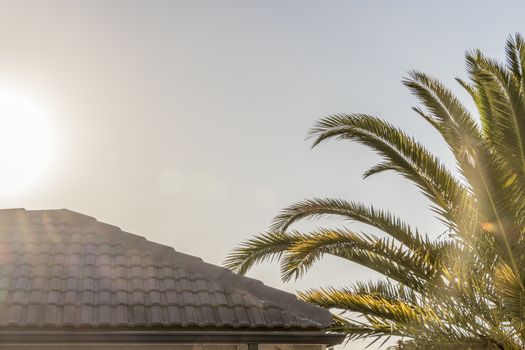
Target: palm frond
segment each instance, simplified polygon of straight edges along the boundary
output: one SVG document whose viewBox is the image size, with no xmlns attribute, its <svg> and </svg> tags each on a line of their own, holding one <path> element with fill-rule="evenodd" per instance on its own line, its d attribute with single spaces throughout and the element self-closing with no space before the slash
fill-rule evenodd
<svg viewBox="0 0 525 350">
<path fill-rule="evenodd" d="M 229 254 L 224 261 L 224 266 L 240 274 L 244 274 L 253 266 L 258 263 L 280 259 L 288 248 L 296 242 L 301 239 L 300 235 L 281 232 L 272 232 L 270 233 L 265 233 L 243 242 L 240 246 Z"/>
<path fill-rule="evenodd" d="M 274 219 L 270 229 L 284 232 L 294 223 L 299 220 L 308 219 L 316 219 L 325 216 L 332 216 L 366 224 L 381 230 L 402 243 L 406 245 L 416 245 L 428 243 L 428 238 L 419 234 L 399 218 L 388 212 L 374 208 L 373 206 L 366 206 L 360 203 L 347 201 L 342 199 L 330 199 L 314 198 L 298 202 L 283 209 L 278 216 Z"/>
<path fill-rule="evenodd" d="M 412 109 L 438 131 L 456 158 L 457 175 L 449 170 L 416 139 L 386 121 L 364 114 L 336 114 L 321 119 L 311 131 L 314 147 L 327 140 L 338 139 L 353 141 L 369 147 L 379 155 L 380 161 L 364 173 L 365 177 L 391 170 L 410 180 L 431 201 L 430 208 L 448 228 L 449 237 L 430 239 L 388 211 L 346 200 L 315 198 L 301 201 L 284 208 L 272 223 L 271 230 L 243 243 L 228 256 L 225 263 L 232 270 L 243 273 L 256 264 L 270 260 L 279 260 L 283 279 L 299 278 L 327 254 L 339 257 L 379 272 L 385 278 L 378 281 L 357 282 L 346 288 L 321 288 L 298 292 L 301 299 L 334 311 L 333 331 L 345 332 L 349 339 L 368 339 L 377 344 L 391 336 L 404 337 L 397 349 L 460 349 L 521 350 L 525 348 L 525 40 L 518 34 L 507 39 L 505 63 L 485 57 L 479 50 L 468 52 L 466 57 L 469 80 L 456 79 L 474 101 L 478 115 L 474 116 L 441 82 L 421 72 L 412 71 L 403 82 L 423 105 Z M 363 224 L 382 232 L 376 236 L 345 228 L 319 229 L 306 233 L 289 229 L 297 221 L 332 217 Z"/>
<path fill-rule="evenodd" d="M 372 116 L 361 114 L 340 114 L 326 117 L 320 120 L 309 133 L 315 138 L 313 144 L 315 146 L 328 139 L 335 138 L 352 140 L 372 148 L 384 159 L 382 163 L 390 165 L 389 169 L 393 169 L 414 183 L 421 191 L 434 205 L 434 211 L 448 222 L 460 222 L 455 216 L 454 210 L 458 197 L 468 198 L 464 187 L 437 158 L 428 151 L 412 137 L 388 123 Z"/>
<path fill-rule="evenodd" d="M 358 294 L 349 289 L 344 288 L 340 289 L 332 288 L 324 289 L 320 288 L 307 291 L 299 292 L 298 296 L 303 300 L 313 303 L 324 308 L 330 308 L 341 309 L 359 313 L 365 315 L 379 318 L 385 320 L 389 320 L 400 326 L 419 328 L 421 331 L 429 324 L 440 327 L 441 321 L 431 308 L 425 308 L 399 301 L 388 300 L 380 295 Z"/>
</svg>

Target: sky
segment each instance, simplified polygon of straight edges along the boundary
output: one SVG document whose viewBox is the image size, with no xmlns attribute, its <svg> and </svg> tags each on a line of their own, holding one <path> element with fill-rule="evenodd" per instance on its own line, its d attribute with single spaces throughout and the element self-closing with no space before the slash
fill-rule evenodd
<svg viewBox="0 0 525 350">
<path fill-rule="evenodd" d="M 359 201 L 392 211 L 436 238 L 444 229 L 428 209 L 428 202 L 407 181 L 389 173 L 363 180 L 362 173 L 379 160 L 369 149 L 351 143 L 331 142 L 311 150 L 306 132 L 319 117 L 341 112 L 362 112 L 382 117 L 414 135 L 453 169 L 453 161 L 441 139 L 409 108 L 418 103 L 400 83 L 410 69 L 421 70 L 444 81 L 471 107 L 471 103 L 453 80 L 465 76 L 464 52 L 478 47 L 491 56 L 502 58 L 504 43 L 509 34 L 524 30 L 523 17 L 525 3 L 517 1 L 404 1 L 210 0 L 164 1 L 104 0 L 68 1 L 36 0 L 0 0 L 0 104 L 4 96 L 17 96 L 35 117 L 17 123 L 8 112 L 0 117 L 0 157 L 5 175 L 0 175 L 0 207 L 35 209 L 68 208 L 219 265 L 236 244 L 266 230 L 279 208 L 308 197 L 333 197 Z M 377 278 L 376 274 L 347 262 L 327 257 L 302 280 L 281 283 L 277 264 L 264 264 L 248 274 L 268 284 L 291 292 L 315 286 L 343 286 L 358 280 Z M 331 222 L 297 225 L 304 230 Z M 351 349 L 363 348 L 363 343 L 355 343 Z"/>
</svg>

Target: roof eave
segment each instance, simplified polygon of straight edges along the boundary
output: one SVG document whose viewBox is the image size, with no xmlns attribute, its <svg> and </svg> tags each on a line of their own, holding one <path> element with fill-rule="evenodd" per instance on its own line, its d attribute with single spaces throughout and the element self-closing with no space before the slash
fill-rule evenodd
<svg viewBox="0 0 525 350">
<path fill-rule="evenodd" d="M 344 334 L 332 333 L 327 333 L 319 331 L 214 331 L 172 331 L 168 330 L 156 331 L 133 330 L 125 331 L 85 331 L 81 330 L 61 331 L 43 331 L 5 330 L 0 332 L 0 344 L 14 343 L 19 344 L 47 344 L 112 343 L 216 343 L 236 343 L 308 344 L 338 345 L 344 340 Z"/>
</svg>

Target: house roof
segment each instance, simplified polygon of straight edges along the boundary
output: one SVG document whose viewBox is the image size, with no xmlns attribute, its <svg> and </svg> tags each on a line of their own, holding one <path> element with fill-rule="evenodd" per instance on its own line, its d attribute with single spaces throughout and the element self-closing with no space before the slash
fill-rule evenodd
<svg viewBox="0 0 525 350">
<path fill-rule="evenodd" d="M 91 217 L 67 210 L 39 210 L 9 209 L 0 211 L 0 330 L 7 329 L 131 329 L 210 330 L 233 331 L 237 330 L 308 331 L 322 331 L 332 323 L 332 316 L 328 311 L 299 300 L 292 294 L 266 286 L 260 281 L 235 274 L 224 268 L 206 263 L 202 259 L 178 252 L 170 247 L 149 241 L 143 237 L 123 231 L 117 227 L 100 222 Z"/>
</svg>

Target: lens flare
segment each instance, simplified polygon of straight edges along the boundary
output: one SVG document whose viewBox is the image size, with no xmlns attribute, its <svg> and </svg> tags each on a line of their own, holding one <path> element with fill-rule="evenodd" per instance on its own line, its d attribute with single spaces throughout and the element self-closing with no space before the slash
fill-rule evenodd
<svg viewBox="0 0 525 350">
<path fill-rule="evenodd" d="M 482 222 L 481 225 L 482 230 L 483 230 L 487 232 L 494 232 L 495 230 L 495 225 L 493 223 L 489 222 Z"/>
<path fill-rule="evenodd" d="M 53 137 L 48 117 L 43 109 L 39 107 L 35 101 L 28 96 L 0 88 L 0 195 L 17 194 L 29 188 L 39 180 L 47 168 L 54 150 Z"/>
</svg>

